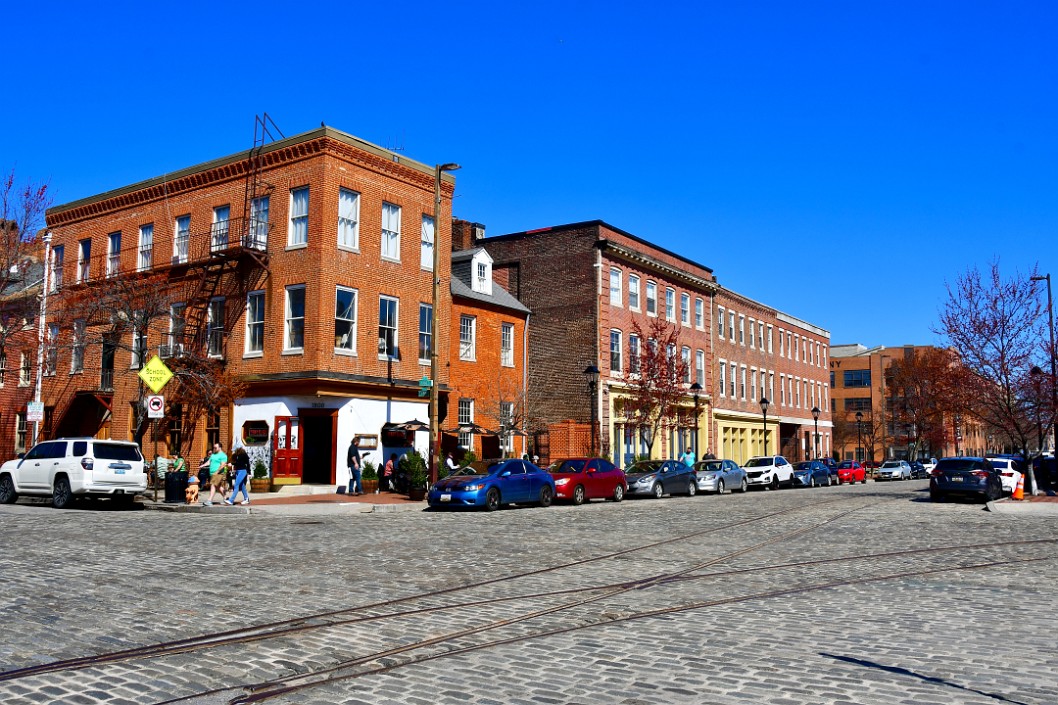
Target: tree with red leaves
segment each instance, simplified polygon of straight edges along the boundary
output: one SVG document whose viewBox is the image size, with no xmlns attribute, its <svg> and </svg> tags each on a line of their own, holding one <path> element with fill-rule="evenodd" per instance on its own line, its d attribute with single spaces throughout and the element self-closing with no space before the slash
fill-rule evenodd
<svg viewBox="0 0 1058 705">
<path fill-rule="evenodd" d="M 683 401 L 687 393 L 685 380 L 688 369 L 687 363 L 680 354 L 679 326 L 654 317 L 645 333 L 638 321 L 632 321 L 633 332 L 642 343 L 637 356 L 630 354 L 629 365 L 623 377 L 629 394 L 623 401 L 624 414 L 629 423 L 639 428 L 643 439 L 651 449 L 660 429 L 678 424 Z"/>
</svg>

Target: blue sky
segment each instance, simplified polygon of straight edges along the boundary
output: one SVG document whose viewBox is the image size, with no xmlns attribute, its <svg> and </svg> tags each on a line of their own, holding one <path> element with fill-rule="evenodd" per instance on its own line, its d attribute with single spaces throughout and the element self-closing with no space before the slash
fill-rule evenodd
<svg viewBox="0 0 1058 705">
<path fill-rule="evenodd" d="M 81 4 L 17 4 L 5 11 L 7 67 L 0 79 L 7 105 L 0 113 L 0 168 L 50 183 L 58 204 L 250 148 L 255 114 L 267 111 L 287 136 L 313 129 L 322 122 L 425 163 L 458 161 L 455 215 L 484 223 L 490 235 L 598 218 L 709 266 L 725 286 L 830 330 L 833 343 L 929 344 L 947 281 L 998 256 L 1003 270 L 1055 270 L 1058 245 L 1058 2 L 780 2 L 608 3 L 547 1 L 527 4 L 457 2 L 184 4 L 112 3 L 86 11 Z"/>
</svg>

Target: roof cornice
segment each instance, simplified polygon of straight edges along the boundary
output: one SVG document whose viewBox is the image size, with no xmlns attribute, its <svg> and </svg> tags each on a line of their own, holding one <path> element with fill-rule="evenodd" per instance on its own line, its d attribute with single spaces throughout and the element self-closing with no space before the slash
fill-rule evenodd
<svg viewBox="0 0 1058 705">
<path fill-rule="evenodd" d="M 687 272 L 627 246 L 608 240 L 603 239 L 596 242 L 596 247 L 615 259 L 619 259 L 636 265 L 645 270 L 652 270 L 671 279 L 683 282 L 690 287 L 706 293 L 712 293 L 718 290 L 719 286 L 713 281 Z"/>
</svg>

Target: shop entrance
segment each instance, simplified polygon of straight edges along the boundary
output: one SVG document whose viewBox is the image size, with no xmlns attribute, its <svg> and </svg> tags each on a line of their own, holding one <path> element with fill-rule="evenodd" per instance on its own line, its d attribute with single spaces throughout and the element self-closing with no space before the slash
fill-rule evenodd
<svg viewBox="0 0 1058 705">
<path fill-rule="evenodd" d="M 297 410 L 301 423 L 302 445 L 302 483 L 307 484 L 335 484 L 336 455 L 335 442 L 337 434 L 337 410 L 325 409 L 302 409 Z"/>
</svg>

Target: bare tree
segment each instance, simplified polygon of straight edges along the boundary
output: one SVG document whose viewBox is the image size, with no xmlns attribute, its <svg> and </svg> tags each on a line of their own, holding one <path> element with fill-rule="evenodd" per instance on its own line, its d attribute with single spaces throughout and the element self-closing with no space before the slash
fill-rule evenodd
<svg viewBox="0 0 1058 705">
<path fill-rule="evenodd" d="M 17 181 L 15 173 L 12 169 L 0 183 L 0 296 L 3 300 L 0 310 L 0 350 L 3 350 L 9 337 L 22 329 L 26 322 L 34 320 L 37 313 L 36 297 L 24 295 L 27 290 L 40 284 L 43 276 L 42 257 L 42 237 L 45 212 L 51 201 L 47 183 L 21 183 Z"/>
<path fill-rule="evenodd" d="M 174 403 L 168 404 L 169 412 L 166 421 L 171 422 L 175 420 L 182 424 L 182 449 L 185 453 L 190 452 L 190 440 L 194 437 L 197 425 L 200 419 L 232 404 L 246 393 L 246 383 L 226 369 L 222 362 L 202 355 L 190 354 L 170 359 L 169 365 L 174 374 L 169 394 Z M 175 417 L 178 412 L 182 418 Z"/>
<path fill-rule="evenodd" d="M 976 268 L 970 269 L 948 288 L 948 298 L 941 311 L 937 331 L 959 355 L 968 373 L 968 384 L 974 412 L 986 424 L 1012 439 L 1022 450 L 1027 451 L 1034 426 L 1031 369 L 1045 360 L 1046 344 L 1045 310 L 1038 294 L 1038 283 L 1032 280 L 1036 269 L 1025 275 L 1018 272 L 1008 279 L 1001 275 L 998 261 L 994 261 L 985 275 Z M 1029 468 L 1029 484 L 1034 487 L 1034 479 Z"/>
<path fill-rule="evenodd" d="M 914 444 L 909 459 L 914 460 L 924 448 L 935 454 L 937 448 L 942 448 L 950 436 L 947 421 L 957 415 L 970 413 L 962 393 L 966 380 L 966 371 L 954 351 L 941 348 L 917 349 L 913 355 L 894 361 L 888 369 L 889 387 L 898 393 L 892 413 L 897 429 L 903 432 L 896 434 L 908 445 Z"/>
<path fill-rule="evenodd" d="M 643 438 L 651 449 L 660 429 L 677 423 L 682 401 L 686 394 L 685 378 L 688 370 L 687 362 L 682 358 L 678 326 L 654 317 L 645 333 L 637 320 L 632 322 L 633 333 L 642 341 L 638 355 L 629 354 L 629 366 L 623 377 L 629 393 L 624 400 L 624 413 L 629 422 L 639 427 Z"/>
</svg>

